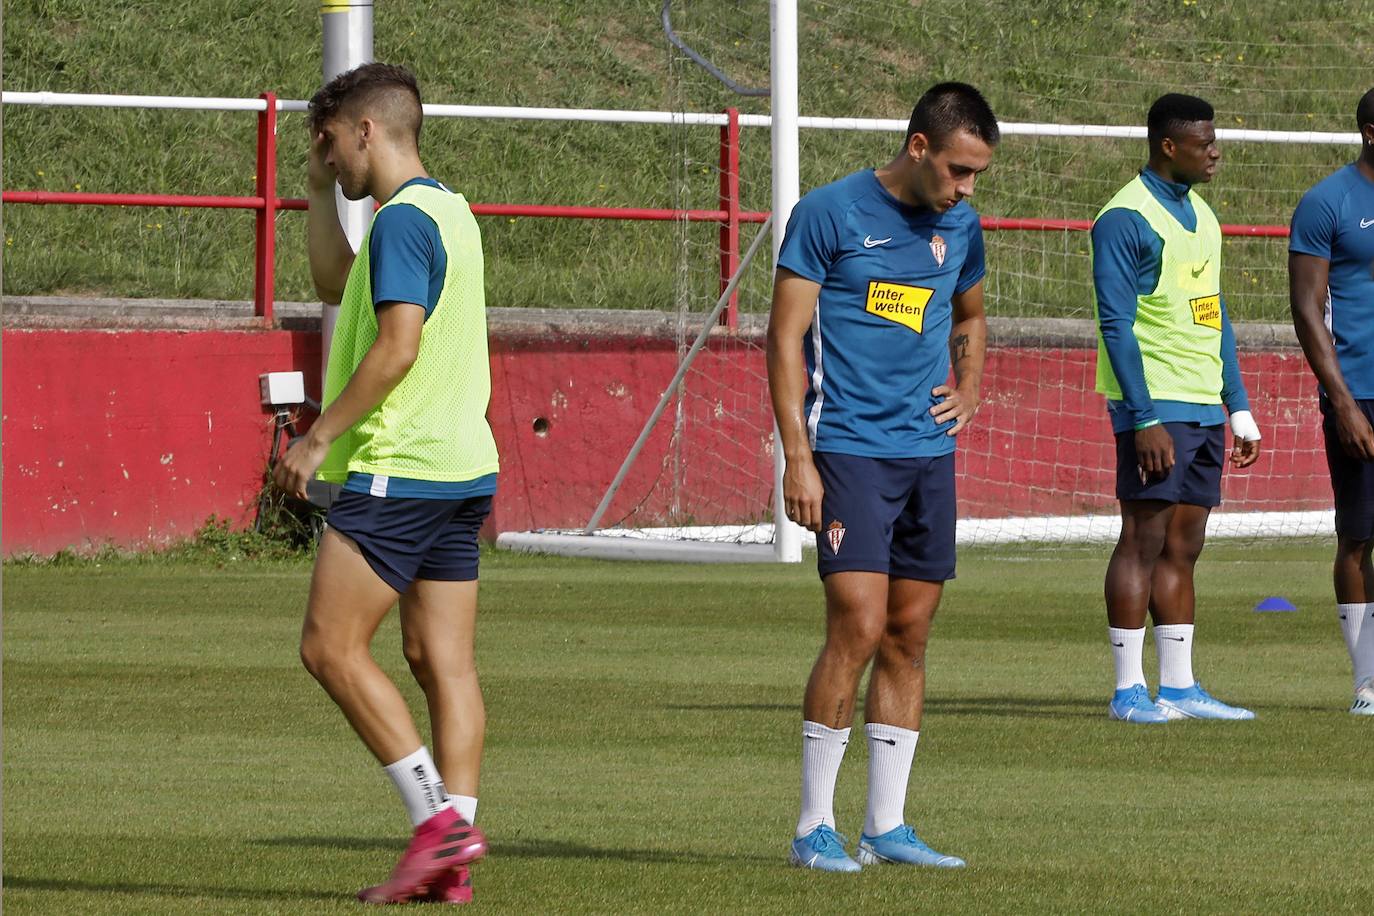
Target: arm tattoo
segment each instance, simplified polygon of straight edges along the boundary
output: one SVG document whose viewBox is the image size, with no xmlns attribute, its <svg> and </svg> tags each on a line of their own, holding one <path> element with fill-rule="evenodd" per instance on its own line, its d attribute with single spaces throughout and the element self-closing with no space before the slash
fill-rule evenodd
<svg viewBox="0 0 1374 916">
<path fill-rule="evenodd" d="M 949 347 L 953 364 L 957 365 L 961 361 L 967 356 L 969 338 L 967 334 L 960 334 L 953 337 L 950 341 Z"/>
</svg>

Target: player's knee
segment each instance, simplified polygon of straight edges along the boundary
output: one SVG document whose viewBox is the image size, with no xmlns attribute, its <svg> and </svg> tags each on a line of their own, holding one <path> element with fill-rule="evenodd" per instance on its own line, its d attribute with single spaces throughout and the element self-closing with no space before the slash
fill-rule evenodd
<svg viewBox="0 0 1374 916">
<path fill-rule="evenodd" d="M 403 653 L 413 677 L 422 686 L 429 683 L 433 680 L 433 667 L 430 661 L 430 655 L 426 652 L 423 642 L 417 639 L 404 639 L 403 644 Z"/>
<path fill-rule="evenodd" d="M 1166 533 L 1163 529 L 1157 531 L 1152 528 L 1136 528 L 1123 529 L 1117 548 L 1119 554 L 1131 560 L 1139 562 L 1154 562 L 1163 552 L 1166 545 Z"/>
<path fill-rule="evenodd" d="M 349 655 L 345 652 L 333 641 L 322 635 L 308 633 L 302 636 L 300 647 L 300 657 L 303 665 L 313 678 L 322 684 L 334 682 L 347 675 L 350 665 Z"/>
<path fill-rule="evenodd" d="M 828 643 L 832 648 L 853 664 L 864 665 L 874 657 L 883 639 L 885 631 L 884 622 L 878 617 L 856 616 L 846 621 Z"/>
</svg>

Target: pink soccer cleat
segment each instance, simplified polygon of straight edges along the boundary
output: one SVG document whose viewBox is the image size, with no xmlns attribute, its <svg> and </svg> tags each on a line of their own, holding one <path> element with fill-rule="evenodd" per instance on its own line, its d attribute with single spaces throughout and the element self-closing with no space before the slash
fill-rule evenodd
<svg viewBox="0 0 1374 916">
<path fill-rule="evenodd" d="M 446 872 L 468 864 L 482 857 L 487 851 L 486 839 L 481 832 L 458 815 L 455 809 L 448 808 L 434 815 L 417 827 L 411 841 L 386 882 L 360 891 L 358 897 L 362 902 L 378 904 L 401 903 L 423 897 L 442 879 Z"/>
<path fill-rule="evenodd" d="M 458 866 L 445 872 L 432 883 L 425 900 L 431 902 L 454 904 L 465 904 L 473 902 L 473 893 L 470 869 L 466 866 Z"/>
</svg>

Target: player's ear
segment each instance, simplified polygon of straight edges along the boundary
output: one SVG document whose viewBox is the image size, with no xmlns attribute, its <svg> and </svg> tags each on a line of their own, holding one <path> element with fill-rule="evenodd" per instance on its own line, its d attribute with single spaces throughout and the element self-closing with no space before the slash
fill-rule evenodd
<svg viewBox="0 0 1374 916">
<path fill-rule="evenodd" d="M 915 132 L 908 137 L 906 152 L 909 158 L 918 163 L 929 150 L 930 146 L 928 138 L 922 132 Z"/>
<path fill-rule="evenodd" d="M 358 123 L 358 130 L 361 143 L 365 145 L 370 142 L 373 142 L 377 137 L 378 128 L 375 122 L 371 118 L 363 117 Z"/>
<path fill-rule="evenodd" d="M 1165 136 L 1160 140 L 1160 148 L 1162 153 L 1169 159 L 1173 159 L 1177 148 L 1175 141 L 1171 137 Z"/>
<path fill-rule="evenodd" d="M 1374 145 L 1374 123 L 1368 123 L 1361 126 L 1361 132 L 1363 143 L 1367 146 Z"/>
</svg>

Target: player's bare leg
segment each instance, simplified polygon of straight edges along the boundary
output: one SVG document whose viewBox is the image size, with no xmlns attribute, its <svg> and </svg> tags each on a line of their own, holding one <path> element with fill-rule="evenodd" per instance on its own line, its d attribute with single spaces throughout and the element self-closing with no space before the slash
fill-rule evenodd
<svg viewBox="0 0 1374 916">
<path fill-rule="evenodd" d="M 400 600 L 404 653 L 413 674 L 425 695 L 430 719 L 435 759 L 450 795 L 476 798 L 485 729 L 485 710 L 475 665 L 474 644 L 478 581 L 442 581 L 417 579 Z"/>
<path fill-rule="evenodd" d="M 1105 582 L 1105 596 L 1109 625 L 1116 628 L 1143 629 L 1149 607 L 1154 568 L 1164 549 L 1175 505 L 1156 500 L 1122 500 L 1121 505 L 1122 529 L 1108 566 Z"/>
<path fill-rule="evenodd" d="M 1345 604 L 1374 602 L 1374 564 L 1371 560 L 1371 553 L 1374 549 L 1374 540 L 1358 540 L 1338 535 L 1333 570 L 1333 584 L 1338 603 Z"/>
<path fill-rule="evenodd" d="M 887 724 L 914 731 L 920 729 L 925 687 L 925 652 L 932 621 L 943 590 L 943 583 L 904 579 L 891 579 L 889 590 L 886 626 L 876 653 L 865 704 L 865 721 Z"/>
<path fill-rule="evenodd" d="M 1204 545 L 1206 524 L 1210 513 L 1209 507 L 1180 504 L 1175 508 L 1169 523 L 1163 549 L 1155 563 L 1152 574 L 1149 603 L 1150 615 L 1156 625 L 1194 624 L 1195 611 L 1194 569 Z"/>
<path fill-rule="evenodd" d="M 397 593 L 376 575 L 353 540 L 332 529 L 325 529 L 313 573 L 300 650 L 304 666 L 333 699 L 364 744 L 384 766 L 413 753 L 422 743 L 403 696 L 371 657 L 370 642 L 381 621 L 398 599 Z"/>
<path fill-rule="evenodd" d="M 417 579 L 400 599 L 403 650 L 412 673 L 425 695 L 430 719 L 434 757 L 455 810 L 470 825 L 475 819 L 480 765 L 485 731 L 485 711 L 476 671 L 474 650 L 478 582 Z M 447 903 L 466 903 L 472 900 L 471 874 L 467 864 L 447 872 L 430 887 L 428 899 Z"/>
<path fill-rule="evenodd" d="M 833 729 L 848 728 L 852 722 L 858 685 L 864 671 L 873 659 L 886 630 L 889 583 L 888 575 L 879 573 L 849 571 L 833 573 L 824 580 L 826 599 L 826 639 L 809 678 L 804 698 L 803 713 L 806 720 L 819 723 Z"/>
<path fill-rule="evenodd" d="M 907 787 L 920 730 L 926 676 L 925 655 L 932 621 L 943 590 L 943 582 L 894 578 L 890 581 L 886 626 L 876 654 L 865 705 L 865 731 L 869 752 L 868 797 L 864 829 L 859 842 L 858 860 L 863 864 L 899 864 L 962 868 L 965 860 L 933 851 L 906 821 L 905 806 Z"/>
<path fill-rule="evenodd" d="M 372 658 L 369 646 L 376 629 L 398 597 L 396 592 L 376 575 L 354 541 L 330 527 L 322 537 L 314 571 L 301 644 L 301 661 L 343 711 L 347 720 L 397 785 L 417 832 L 386 883 L 361 891 L 359 897 L 369 903 L 398 903 L 426 893 L 434 880 L 485 854 L 486 842 L 479 832 L 462 823 L 445 798 L 440 777 L 420 739 L 403 696 Z"/>
<path fill-rule="evenodd" d="M 1350 713 L 1363 716 L 1374 716 L 1374 622 L 1374 614 L 1374 566 L 1371 562 L 1374 540 L 1360 540 L 1338 535 L 1333 572 L 1333 581 L 1338 604 L 1338 614 L 1344 639 L 1352 665 L 1354 696 Z"/>
<path fill-rule="evenodd" d="M 888 591 L 887 574 L 857 571 L 839 571 L 823 578 L 826 597 L 826 640 L 810 674 L 804 698 L 801 811 L 790 855 L 792 864 L 831 871 L 856 872 L 861 866 L 847 854 L 844 838 L 835 832 L 833 801 L 835 781 L 848 743 L 859 679 L 876 652 L 886 626 Z"/>
<path fill-rule="evenodd" d="M 1233 719 L 1253 719 L 1252 711 L 1222 703 L 1205 692 L 1194 676 L 1192 663 L 1195 609 L 1194 568 L 1205 543 L 1205 531 L 1210 507 L 1180 503 L 1170 520 L 1164 548 L 1154 567 L 1150 605 L 1160 670 L 1157 706 L 1171 718 Z"/>
<path fill-rule="evenodd" d="M 1108 714 L 1116 720 L 1147 724 L 1159 724 L 1168 720 L 1150 697 L 1142 667 L 1146 616 L 1149 610 L 1155 568 L 1164 550 L 1176 505 L 1158 500 L 1121 500 L 1122 529 L 1107 569 L 1104 591 L 1115 670 L 1115 689 Z"/>
</svg>

